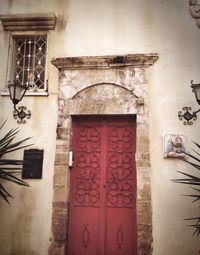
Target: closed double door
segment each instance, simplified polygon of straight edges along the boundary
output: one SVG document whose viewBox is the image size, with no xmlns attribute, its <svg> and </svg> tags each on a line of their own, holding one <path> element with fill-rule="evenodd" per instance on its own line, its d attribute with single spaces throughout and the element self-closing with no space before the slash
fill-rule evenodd
<svg viewBox="0 0 200 255">
<path fill-rule="evenodd" d="M 132 116 L 123 117 L 117 116 L 99 117 L 95 116 L 88 117 L 75 117 L 73 120 L 73 166 L 70 173 L 70 209 L 69 222 L 68 245 L 68 255 L 136 255 L 136 182 L 135 159 L 136 130 L 135 125 L 135 118 Z"/>
</svg>

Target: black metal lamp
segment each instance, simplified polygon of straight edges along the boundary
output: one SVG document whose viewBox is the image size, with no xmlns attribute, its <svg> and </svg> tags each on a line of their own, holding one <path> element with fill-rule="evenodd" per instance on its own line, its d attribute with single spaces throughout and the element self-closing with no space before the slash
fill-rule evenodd
<svg viewBox="0 0 200 255">
<path fill-rule="evenodd" d="M 194 92 L 196 99 L 196 100 L 200 106 L 200 84 L 194 84 L 192 79 L 191 82 L 192 92 Z"/>
<path fill-rule="evenodd" d="M 10 99 L 12 100 L 14 107 L 13 116 L 16 120 L 18 118 L 20 119 L 16 122 L 19 124 L 25 124 L 26 122 L 25 118 L 27 117 L 29 119 L 31 116 L 31 111 L 29 110 L 24 106 L 19 106 L 17 110 L 16 106 L 23 98 L 26 92 L 29 87 L 29 85 L 25 85 L 23 86 L 14 81 L 13 82 L 8 84 L 7 86 L 9 90 Z M 27 109 L 27 113 L 26 111 Z"/>
<path fill-rule="evenodd" d="M 178 114 L 179 119 L 181 120 L 185 119 L 184 120 L 183 124 L 186 125 L 192 125 L 194 120 L 195 122 L 197 119 L 197 115 L 196 115 L 200 110 L 200 109 L 196 110 L 198 111 L 192 112 L 191 113 L 192 109 L 191 107 L 183 107 L 182 110 L 186 112 L 182 113 L 182 111 L 179 111 Z M 196 99 L 197 102 L 200 106 L 200 84 L 195 84 L 194 85 L 193 80 L 191 80 L 191 84 L 192 92 L 194 92 Z"/>
</svg>

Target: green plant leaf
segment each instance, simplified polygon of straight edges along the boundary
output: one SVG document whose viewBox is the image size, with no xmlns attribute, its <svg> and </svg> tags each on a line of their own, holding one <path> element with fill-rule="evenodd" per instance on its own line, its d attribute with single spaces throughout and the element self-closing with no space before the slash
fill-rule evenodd
<svg viewBox="0 0 200 255">
<path fill-rule="evenodd" d="M 12 194 L 9 194 L 5 188 L 4 188 L 2 184 L 0 184 L 0 196 L 2 196 L 5 201 L 9 204 L 10 204 L 9 199 L 8 201 L 8 196 L 10 198 L 14 198 L 10 195 Z"/>
<path fill-rule="evenodd" d="M 200 144 L 196 143 L 198 142 L 192 141 L 196 146 L 200 149 Z"/>
<path fill-rule="evenodd" d="M 23 160 L 9 159 L 0 159 L 0 165 L 22 165 L 23 164 Z"/>
<path fill-rule="evenodd" d="M 28 183 L 27 183 L 21 179 L 17 177 L 12 174 L 1 170 L 0 173 L 0 178 L 7 180 L 8 180 L 17 184 L 25 186 L 29 186 Z"/>
<path fill-rule="evenodd" d="M 6 119 L 0 127 L 0 131 L 1 130 L 7 121 Z"/>
<path fill-rule="evenodd" d="M 200 200 L 200 195 L 182 195 L 185 196 L 192 197 L 193 198 L 197 198 L 191 202 L 196 202 L 196 201 Z"/>
<path fill-rule="evenodd" d="M 199 174 L 200 166 L 200 154 L 198 151 L 194 150 L 192 151 L 197 154 L 195 155 L 194 155 L 189 152 L 185 153 L 189 158 L 190 160 L 186 159 L 182 159 L 184 162 L 195 168 L 195 170 L 198 170 L 197 175 L 186 173 L 187 172 L 177 171 L 182 175 L 186 177 L 187 178 L 180 178 L 172 180 L 173 182 L 183 184 L 190 185 L 191 189 L 195 190 L 198 193 L 196 194 L 187 194 L 183 196 L 185 196 L 193 198 L 192 202 L 194 203 L 195 202 L 200 201 L 200 188 L 195 188 L 199 186 L 200 186 L 200 178 Z M 192 227 L 194 228 L 193 236 L 199 237 L 200 233 L 200 216 L 196 217 L 190 218 L 188 218 L 184 220 L 191 221 L 197 221 L 193 224 L 187 226 Z M 196 145 L 198 149 L 200 149 L 200 145 L 197 143 L 193 141 L 194 144 Z M 194 160 L 194 162 L 192 161 L 191 160 Z"/>
<path fill-rule="evenodd" d="M 200 159 L 199 159 L 195 156 L 189 153 L 185 153 L 186 155 L 192 158 L 200 163 Z M 184 160 L 187 162 L 188 162 L 188 160 Z"/>
<path fill-rule="evenodd" d="M 21 185 L 28 187 L 29 187 L 29 184 L 24 181 L 20 178 L 14 175 L 16 174 L 20 172 L 21 172 L 24 160 L 14 159 L 8 159 L 3 158 L 4 156 L 5 155 L 25 148 L 32 145 L 33 144 L 24 144 L 31 139 L 31 137 L 27 137 L 27 138 L 16 141 L 17 136 L 19 132 L 20 131 L 18 127 L 17 128 L 13 128 L 11 129 L 6 133 L 2 136 L 0 136 L 0 181 L 1 179 L 0 186 L 0 197 L 2 197 L 6 202 L 10 204 L 9 199 L 9 198 L 13 198 L 11 194 L 5 189 L 2 183 L 2 181 L 6 181 L 10 182 L 14 184 Z M 6 122 L 5 120 L 1 126 L 0 125 L 0 129 L 1 131 L 4 126 Z"/>
</svg>

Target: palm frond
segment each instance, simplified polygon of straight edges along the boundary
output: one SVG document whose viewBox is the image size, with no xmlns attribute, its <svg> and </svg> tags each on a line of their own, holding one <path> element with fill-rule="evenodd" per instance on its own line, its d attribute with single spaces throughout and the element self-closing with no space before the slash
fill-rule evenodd
<svg viewBox="0 0 200 255">
<path fill-rule="evenodd" d="M 13 172 L 18 173 L 16 172 L 21 172 L 22 171 L 22 167 L 5 167 L 1 168 L 0 166 L 0 172 L 2 170 L 7 172 L 11 172 L 9 173 Z"/>
<path fill-rule="evenodd" d="M 192 141 L 196 146 L 200 149 L 200 144 L 196 143 L 198 142 Z"/>
<path fill-rule="evenodd" d="M 23 160 L 9 159 L 0 159 L 0 165 L 22 165 L 23 164 Z"/>
<path fill-rule="evenodd" d="M 1 148 L 0 149 L 0 155 L 3 154 L 3 155 L 11 152 L 19 150 L 23 148 L 25 148 L 34 144 L 30 144 L 19 147 L 22 143 L 24 143 L 32 138 L 27 138 L 25 139 L 20 141 L 12 144 L 9 144 L 8 146 Z"/>
<path fill-rule="evenodd" d="M 7 121 L 6 119 L 0 127 L 0 131 L 1 130 Z"/>
<path fill-rule="evenodd" d="M 193 224 L 188 225 L 188 226 L 193 228 L 196 230 L 193 232 L 193 236 L 197 235 L 196 236 L 198 237 L 200 233 L 200 217 L 198 216 L 199 217 L 188 218 L 184 220 L 189 221 L 197 221 Z"/>
<path fill-rule="evenodd" d="M 11 203 L 9 201 L 8 198 L 13 198 L 4 188 L 0 183 L 0 196 L 2 196 L 5 201 L 9 204 Z"/>
<path fill-rule="evenodd" d="M 199 156 L 200 156 L 200 152 L 199 154 L 196 150 L 192 149 L 193 153 L 194 152 Z"/>
<path fill-rule="evenodd" d="M 200 158 L 197 157 L 190 153 L 185 152 L 186 155 L 200 163 Z M 185 162 L 189 163 L 188 160 L 185 160 Z"/>
<path fill-rule="evenodd" d="M 18 134 L 19 130 L 17 127 L 16 129 L 12 129 L 7 132 L 3 137 L 3 138 L 0 139 L 0 146 L 4 145 L 10 138 L 14 137 Z"/>
<path fill-rule="evenodd" d="M 1 169 L 0 174 L 0 178 L 3 179 L 7 180 L 11 182 L 13 182 L 19 185 L 28 186 L 29 186 L 28 183 L 27 183 L 21 179 L 8 172 L 2 171 Z"/>
<path fill-rule="evenodd" d="M 14 159 L 9 159 L 3 158 L 4 155 L 20 150 L 32 145 L 33 144 L 27 144 L 25 143 L 31 139 L 31 137 L 27 137 L 27 138 L 16 141 L 15 140 L 19 132 L 20 131 L 18 127 L 10 129 L 7 133 L 0 137 L 0 180 L 2 180 L 0 183 L 0 197 L 2 197 L 6 202 L 10 204 L 9 198 L 13 198 L 13 197 L 2 184 L 2 181 L 7 181 L 15 184 L 24 186 L 29 187 L 29 184 L 24 181 L 20 178 L 14 175 L 16 174 L 20 172 L 21 172 L 24 160 Z M 6 122 L 5 120 L 1 126 L 0 127 L 0 131 L 4 126 Z"/>
<path fill-rule="evenodd" d="M 198 164 L 196 164 L 188 160 L 182 160 L 185 162 L 188 164 L 189 164 L 198 170 L 200 170 L 200 165 Z"/>
<path fill-rule="evenodd" d="M 192 202 L 196 202 L 196 201 L 200 200 L 200 195 L 182 195 L 185 196 L 195 198 L 197 198 L 192 201 Z"/>
<path fill-rule="evenodd" d="M 190 188 L 196 191 L 200 192 L 200 189 L 199 189 L 192 187 Z"/>
<path fill-rule="evenodd" d="M 199 186 L 200 186 L 200 178 L 199 174 L 200 166 L 200 153 L 197 151 L 193 149 L 193 151 L 196 155 L 191 154 L 190 152 L 186 152 L 185 154 L 187 155 L 189 159 L 183 159 L 183 161 L 195 168 L 198 172 L 197 175 L 191 174 L 185 172 L 179 171 L 178 172 L 186 178 L 180 178 L 171 180 L 176 183 L 190 185 L 191 189 L 192 189 L 198 193 L 196 194 L 187 194 L 183 196 L 185 196 L 193 198 L 192 203 L 200 201 L 200 188 L 196 188 Z M 200 235 L 200 216 L 197 217 L 194 217 L 185 219 L 185 220 L 190 221 L 195 221 L 194 224 L 187 225 L 190 227 L 194 228 L 193 236 L 199 237 Z M 193 143 L 198 147 L 196 148 L 200 149 L 200 144 L 197 143 L 193 141 Z"/>
<path fill-rule="evenodd" d="M 186 184 L 195 185 L 200 185 L 200 178 L 196 176 L 182 172 L 183 171 L 176 171 L 178 172 L 185 176 L 189 177 L 190 178 L 185 178 L 173 179 L 172 181 L 176 183 Z"/>
</svg>

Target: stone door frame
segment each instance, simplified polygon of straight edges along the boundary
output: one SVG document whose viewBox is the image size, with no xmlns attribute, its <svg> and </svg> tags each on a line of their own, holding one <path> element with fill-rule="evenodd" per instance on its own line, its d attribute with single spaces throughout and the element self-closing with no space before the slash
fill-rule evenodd
<svg viewBox="0 0 200 255">
<path fill-rule="evenodd" d="M 158 58 L 158 54 L 131 54 L 120 56 L 100 56 L 61 58 L 53 59 L 51 63 L 58 68 L 59 72 L 58 118 L 57 125 L 57 135 L 54 170 L 52 213 L 52 236 L 49 254 L 54 255 L 66 255 L 67 231 L 69 200 L 69 176 L 70 172 L 68 164 L 68 156 L 71 149 L 72 131 L 72 115 L 127 115 L 136 115 L 136 123 L 137 127 L 136 140 L 136 148 L 137 152 L 136 157 L 137 185 L 137 200 L 136 204 L 137 208 L 137 255 L 148 255 L 152 254 L 152 214 L 151 191 L 151 172 L 150 157 L 149 134 L 149 115 L 148 92 L 147 70 Z"/>
</svg>

